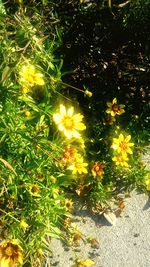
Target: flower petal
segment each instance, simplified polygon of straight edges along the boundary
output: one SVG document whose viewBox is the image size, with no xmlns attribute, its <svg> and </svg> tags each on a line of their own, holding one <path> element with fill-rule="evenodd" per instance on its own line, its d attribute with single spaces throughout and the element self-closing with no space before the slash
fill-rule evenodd
<svg viewBox="0 0 150 267">
<path fill-rule="evenodd" d="M 76 129 L 79 130 L 85 130 L 86 128 L 86 126 L 82 123 L 76 123 L 75 126 Z"/>
<path fill-rule="evenodd" d="M 54 120 L 57 124 L 60 123 L 60 122 L 62 118 L 60 114 L 54 114 L 53 117 Z"/>
<path fill-rule="evenodd" d="M 60 131 L 64 131 L 64 126 L 61 124 L 59 124 L 58 128 Z"/>
<path fill-rule="evenodd" d="M 80 122 L 83 118 L 83 115 L 79 113 L 75 114 L 73 117 L 74 121 Z"/>
<path fill-rule="evenodd" d="M 73 115 L 74 111 L 74 107 L 70 107 L 67 112 L 67 115 L 71 117 Z"/>
<path fill-rule="evenodd" d="M 117 104 L 117 99 L 115 97 L 112 102 L 113 104 Z"/>
<path fill-rule="evenodd" d="M 109 108 L 110 106 L 111 108 L 112 104 L 111 102 L 107 102 L 106 104 Z"/>
<path fill-rule="evenodd" d="M 79 138 L 80 137 L 80 133 L 78 131 L 74 130 L 72 134 L 74 136 L 72 137 Z"/>
<path fill-rule="evenodd" d="M 125 138 L 126 142 L 129 142 L 131 138 L 131 135 L 129 135 Z"/>
<path fill-rule="evenodd" d="M 61 104 L 60 107 L 60 112 L 61 116 L 65 116 L 66 114 L 66 107 L 65 106 Z"/>
<path fill-rule="evenodd" d="M 9 267 L 10 265 L 10 259 L 8 257 L 6 260 L 6 257 L 2 257 L 0 264 L 2 264 L 0 266 L 3 267 Z"/>
</svg>

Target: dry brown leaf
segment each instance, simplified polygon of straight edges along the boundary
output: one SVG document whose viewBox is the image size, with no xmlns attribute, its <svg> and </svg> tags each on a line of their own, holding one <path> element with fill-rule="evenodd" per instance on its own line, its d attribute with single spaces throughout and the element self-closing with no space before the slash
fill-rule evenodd
<svg viewBox="0 0 150 267">
<path fill-rule="evenodd" d="M 16 171 L 14 169 L 10 163 L 9 163 L 5 160 L 1 158 L 0 159 L 0 160 L 5 166 L 6 167 L 10 170 L 16 175 L 17 175 Z"/>
</svg>

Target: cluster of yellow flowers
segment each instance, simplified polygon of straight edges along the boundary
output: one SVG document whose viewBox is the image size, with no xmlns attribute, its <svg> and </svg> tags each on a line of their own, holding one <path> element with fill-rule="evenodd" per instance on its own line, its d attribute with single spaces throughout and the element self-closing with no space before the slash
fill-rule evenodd
<svg viewBox="0 0 150 267">
<path fill-rule="evenodd" d="M 80 132 L 81 131 L 85 130 L 86 128 L 85 124 L 82 121 L 83 117 L 80 113 L 74 114 L 74 108 L 72 105 L 71 107 L 67 109 L 62 103 L 60 106 L 60 112 L 53 115 L 54 122 L 58 125 L 58 129 L 64 134 L 66 138 L 70 140 L 70 139 L 74 138 L 79 140 L 79 143 L 82 138 Z M 65 151 L 63 158 L 63 160 L 68 162 L 70 164 L 69 165 L 68 169 L 72 171 L 73 174 L 78 174 L 76 173 L 82 174 L 82 173 L 86 174 L 87 173 L 87 169 L 86 168 L 89 164 L 85 163 L 83 158 L 75 149 L 67 147 Z"/>
<path fill-rule="evenodd" d="M 127 167 L 129 166 L 128 161 L 129 160 L 128 155 L 133 153 L 131 149 L 131 147 L 135 144 L 128 142 L 131 140 L 131 136 L 129 135 L 126 136 L 121 133 L 118 137 L 119 138 L 113 138 L 113 143 L 111 147 L 114 149 L 115 155 L 112 159 L 116 164 L 117 165 L 123 167 Z M 125 105 L 119 104 L 118 105 L 117 98 L 115 98 L 111 101 L 113 102 L 107 102 L 107 108 L 106 112 L 108 115 L 108 116 L 105 120 L 105 124 L 112 124 L 115 120 L 115 116 L 123 114 L 125 111 L 124 109 Z"/>
<path fill-rule="evenodd" d="M 128 163 L 129 157 L 128 159 L 128 154 L 132 154 L 133 153 L 131 149 L 132 146 L 133 148 L 134 143 L 130 143 L 129 141 L 131 140 L 131 135 L 129 135 L 125 136 L 121 133 L 118 138 L 113 138 L 113 143 L 111 147 L 112 147 L 117 154 L 111 159 L 117 164 L 115 165 L 119 165 L 123 167 L 128 167 Z"/>
<path fill-rule="evenodd" d="M 43 76 L 43 74 L 39 72 L 38 71 L 35 67 L 34 65 L 30 64 L 30 63 L 28 60 L 27 63 L 21 67 L 19 74 L 19 81 L 22 86 L 23 86 L 22 91 L 23 94 L 25 94 L 29 92 L 32 87 L 37 86 L 43 86 L 45 84 Z"/>
<path fill-rule="evenodd" d="M 82 121 L 83 117 L 80 113 L 74 114 L 74 109 L 75 108 L 71 107 L 67 109 L 66 108 L 65 106 L 61 104 L 60 107 L 60 112 L 54 114 L 53 118 L 58 127 L 59 130 L 64 133 L 65 136 L 69 139 L 74 138 L 78 138 L 79 141 L 83 140 L 79 131 L 82 131 L 86 129 L 85 125 Z M 69 164 L 68 169 L 72 171 L 73 174 L 82 174 L 82 173 L 86 174 L 87 172 L 87 168 L 88 164 L 84 162 L 84 161 L 83 157 L 79 154 L 75 148 L 66 147 L 61 162 L 63 164 Z M 98 176 L 102 178 L 102 177 L 104 173 L 104 163 L 102 162 L 95 162 L 92 168 L 91 172 L 94 177 Z"/>
</svg>

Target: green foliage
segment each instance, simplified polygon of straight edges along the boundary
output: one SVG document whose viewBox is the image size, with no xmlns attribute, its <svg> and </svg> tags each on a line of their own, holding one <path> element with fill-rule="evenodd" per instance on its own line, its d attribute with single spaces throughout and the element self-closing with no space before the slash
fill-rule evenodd
<svg viewBox="0 0 150 267">
<path fill-rule="evenodd" d="M 54 195 L 54 191 L 58 188 L 57 178 L 52 178 L 58 175 L 59 171 L 57 167 L 57 161 L 62 151 L 59 141 L 52 136 L 52 95 L 57 91 L 61 78 L 61 61 L 55 62 L 54 55 L 55 43 L 55 39 L 48 39 L 44 34 L 44 29 L 42 29 L 42 19 L 38 13 L 35 14 L 34 22 L 24 13 L 17 12 L 14 17 L 10 17 L 6 16 L 4 11 L 4 15 L 1 20 L 1 46 L 0 55 L 1 65 L 0 70 L 1 74 L 0 97 L 1 101 L 0 106 L 1 111 L 0 118 L 0 155 L 1 175 L 0 179 L 1 223 L 3 220 L 4 228 L 2 234 L 4 238 L 19 239 L 25 252 L 24 259 L 24 263 L 30 266 L 30 262 L 37 254 L 39 248 L 44 249 L 45 246 L 43 242 L 46 236 L 51 236 L 60 237 L 61 233 L 59 229 L 61 220 L 65 215 L 64 201 L 65 195 L 60 194 Z M 19 80 L 19 73 L 22 66 L 30 62 L 39 69 L 43 73 L 45 81 L 43 86 L 37 85 L 30 88 L 27 94 Z M 25 227 L 21 225 L 22 219 L 27 223 Z M 56 35 L 57 45 L 59 41 Z"/>
</svg>

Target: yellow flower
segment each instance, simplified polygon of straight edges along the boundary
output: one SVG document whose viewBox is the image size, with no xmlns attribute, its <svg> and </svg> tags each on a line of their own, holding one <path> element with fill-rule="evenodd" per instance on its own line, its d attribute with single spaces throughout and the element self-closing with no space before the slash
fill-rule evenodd
<svg viewBox="0 0 150 267">
<path fill-rule="evenodd" d="M 115 97 L 112 102 L 111 104 L 111 102 L 107 102 L 108 110 L 107 108 L 106 113 L 110 114 L 111 116 L 120 115 L 126 111 L 122 108 L 124 108 L 126 106 L 121 104 L 119 104 L 121 105 L 117 104 L 117 100 Z"/>
<path fill-rule="evenodd" d="M 97 175 L 102 176 L 104 173 L 104 169 L 103 171 L 104 165 L 104 163 L 100 162 L 95 162 L 95 163 L 92 169 L 92 173 L 95 178 Z"/>
<path fill-rule="evenodd" d="M 31 195 L 36 196 L 40 196 L 39 192 L 40 194 L 40 188 L 37 184 L 33 184 L 29 186 L 29 191 Z"/>
<path fill-rule="evenodd" d="M 29 226 L 23 218 L 20 222 L 20 227 L 24 230 L 22 231 L 26 231 L 26 230 Z"/>
<path fill-rule="evenodd" d="M 53 117 L 56 124 L 58 124 L 58 129 L 63 132 L 68 139 L 72 138 L 73 137 L 78 138 L 80 137 L 80 133 L 77 131 L 83 131 L 87 127 L 81 122 L 84 116 L 79 113 L 73 115 L 74 111 L 74 108 L 72 107 L 70 107 L 67 111 L 65 106 L 61 104 L 60 107 L 60 113 L 55 113 Z"/>
<path fill-rule="evenodd" d="M 76 150 L 75 148 L 66 147 L 64 152 L 63 156 L 62 160 L 63 158 L 63 161 L 70 161 L 74 159 L 75 158 Z"/>
<path fill-rule="evenodd" d="M 79 173 L 80 174 L 85 173 L 85 174 L 87 173 L 87 169 L 85 168 L 89 165 L 88 164 L 83 162 L 84 161 L 82 156 L 81 155 L 77 153 L 76 156 L 76 157 L 73 163 L 72 162 L 72 166 L 71 164 L 68 169 L 72 170 L 72 173 L 75 174 Z"/>
<path fill-rule="evenodd" d="M 121 154 L 118 155 L 113 157 L 112 159 L 118 167 L 118 165 L 119 165 L 123 167 L 128 167 L 129 166 L 127 160 L 128 162 L 128 158 L 126 154 L 123 155 Z"/>
<path fill-rule="evenodd" d="M 70 213 L 73 209 L 73 201 L 70 199 L 65 199 L 65 203 L 64 204 L 66 211 L 70 211 Z"/>
<path fill-rule="evenodd" d="M 31 112 L 29 110 L 25 110 L 24 113 L 27 118 L 29 118 L 31 116 Z"/>
<path fill-rule="evenodd" d="M 57 178 L 52 175 L 51 174 L 50 179 L 52 183 L 56 183 L 57 179 Z"/>
<path fill-rule="evenodd" d="M 21 84 L 25 85 L 27 86 L 23 86 L 25 87 L 23 88 L 32 87 L 36 85 L 40 85 L 41 86 L 45 84 L 43 77 L 43 74 L 39 72 L 37 72 L 36 68 L 35 70 L 35 66 L 28 63 L 28 64 L 22 66 L 22 67 L 19 73 L 20 78 L 19 79 Z M 25 94 L 28 90 L 24 92 Z"/>
<path fill-rule="evenodd" d="M 69 229 L 72 225 L 73 221 L 72 218 L 68 217 L 67 216 L 64 220 L 64 228 Z"/>
<path fill-rule="evenodd" d="M 3 241 L 0 245 L 0 267 L 13 267 L 18 263 L 22 265 L 23 261 L 23 251 L 21 247 L 16 240 L 6 240 L 8 241 Z"/>
<path fill-rule="evenodd" d="M 53 198 L 56 199 L 58 196 L 60 192 L 59 188 L 55 188 L 57 187 L 53 188 L 52 189 Z"/>
<path fill-rule="evenodd" d="M 146 181 L 146 188 L 149 192 L 150 190 L 150 180 L 148 181 Z"/>
<path fill-rule="evenodd" d="M 25 95 L 29 92 L 29 88 L 25 87 L 24 86 L 21 90 L 21 92 L 24 96 Z"/>
<path fill-rule="evenodd" d="M 122 134 L 120 134 L 118 138 L 113 138 L 113 143 L 111 147 L 119 153 L 123 153 L 121 154 L 126 155 L 127 153 L 131 154 L 133 153 L 130 147 L 131 147 L 135 144 L 133 143 L 131 143 L 129 142 L 131 138 L 131 135 L 126 136 L 126 137 Z"/>
<path fill-rule="evenodd" d="M 82 266 L 85 267 L 90 267 L 96 264 L 95 263 L 94 261 L 90 259 L 87 259 L 83 261 L 82 260 L 80 264 L 84 265 Z"/>
<path fill-rule="evenodd" d="M 38 252 L 38 256 L 41 257 L 43 256 L 43 252 L 42 248 L 39 248 L 37 252 Z"/>
<path fill-rule="evenodd" d="M 92 260 L 91 259 L 87 259 L 83 261 L 78 259 L 76 260 L 76 264 L 71 267 L 90 267 L 95 266 L 96 263 Z"/>
<path fill-rule="evenodd" d="M 91 95 L 93 95 L 91 91 L 87 90 L 84 91 L 86 92 L 84 92 L 86 96 L 91 97 L 93 96 Z"/>
</svg>

